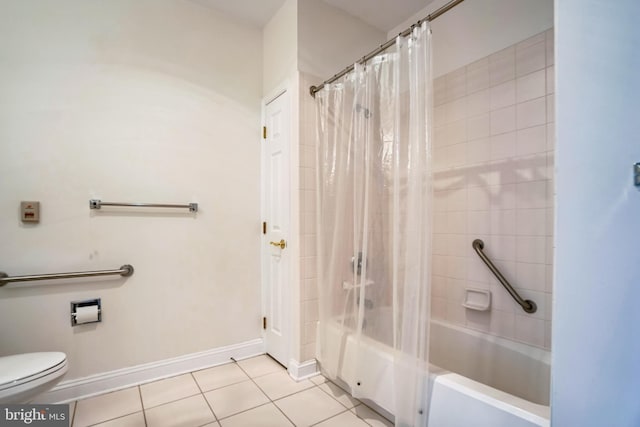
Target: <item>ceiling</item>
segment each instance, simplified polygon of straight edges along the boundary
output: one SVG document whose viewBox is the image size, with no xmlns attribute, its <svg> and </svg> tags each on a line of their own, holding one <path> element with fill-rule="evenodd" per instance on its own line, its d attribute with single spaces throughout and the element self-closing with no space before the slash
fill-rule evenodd
<svg viewBox="0 0 640 427">
<path fill-rule="evenodd" d="M 322 0 L 327 3 L 357 17 L 384 32 L 389 31 L 429 4 L 433 0 Z M 222 11 L 240 20 L 261 28 L 265 25 L 286 0 L 193 0 L 193 1 Z"/>
</svg>

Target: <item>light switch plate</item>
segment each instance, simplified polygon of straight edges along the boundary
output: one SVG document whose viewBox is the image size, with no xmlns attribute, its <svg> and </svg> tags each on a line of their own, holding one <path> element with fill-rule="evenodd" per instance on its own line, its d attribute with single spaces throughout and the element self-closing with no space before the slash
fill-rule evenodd
<svg viewBox="0 0 640 427">
<path fill-rule="evenodd" d="M 22 222 L 34 223 L 38 223 L 40 219 L 40 203 L 37 201 L 21 201 L 21 218 Z"/>
</svg>

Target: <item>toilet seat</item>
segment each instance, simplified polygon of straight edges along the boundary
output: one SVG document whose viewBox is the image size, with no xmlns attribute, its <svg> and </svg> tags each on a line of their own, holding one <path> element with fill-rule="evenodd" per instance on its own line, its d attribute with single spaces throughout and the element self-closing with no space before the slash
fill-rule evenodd
<svg viewBox="0 0 640 427">
<path fill-rule="evenodd" d="M 11 403 L 35 396 L 34 392 L 45 391 L 48 385 L 55 384 L 67 370 L 66 354 L 59 352 L 39 352 L 0 357 L 0 402 Z"/>
</svg>

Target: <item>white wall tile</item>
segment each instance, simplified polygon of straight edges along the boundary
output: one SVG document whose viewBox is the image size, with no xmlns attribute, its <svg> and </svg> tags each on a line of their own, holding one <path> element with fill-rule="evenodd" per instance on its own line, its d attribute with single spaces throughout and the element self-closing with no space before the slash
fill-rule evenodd
<svg viewBox="0 0 640 427">
<path fill-rule="evenodd" d="M 460 279 L 466 279 L 467 275 L 467 257 L 462 257 L 448 256 L 447 259 L 447 275 L 449 278 Z"/>
<path fill-rule="evenodd" d="M 447 256 L 434 254 L 432 260 L 432 264 L 433 274 L 439 276 L 448 277 L 447 272 Z"/>
<path fill-rule="evenodd" d="M 490 89 L 490 108 L 492 111 L 504 108 L 516 104 L 516 87 L 515 80 L 510 80 L 505 82 L 498 85 L 494 86 Z"/>
<path fill-rule="evenodd" d="M 434 147 L 432 154 L 432 161 L 434 170 L 442 170 L 448 167 L 446 152 L 446 146 L 440 147 Z"/>
<path fill-rule="evenodd" d="M 467 209 L 467 189 L 461 189 L 449 190 L 447 196 L 447 211 L 462 211 Z"/>
<path fill-rule="evenodd" d="M 516 153 L 516 132 L 509 132 L 491 136 L 490 141 L 490 154 L 491 160 L 499 160 L 514 157 Z"/>
<path fill-rule="evenodd" d="M 490 216 L 491 228 L 490 234 L 495 235 L 515 235 L 516 231 L 516 209 L 499 209 L 497 210 L 490 210 Z"/>
<path fill-rule="evenodd" d="M 545 125 L 542 125 L 518 130 L 516 137 L 516 155 L 521 156 L 525 156 L 533 154 L 542 153 L 546 152 L 546 134 L 547 130 Z"/>
<path fill-rule="evenodd" d="M 545 341 L 545 321 L 528 316 L 516 314 L 515 327 L 515 339 L 535 345 L 535 346 L 544 347 Z"/>
<path fill-rule="evenodd" d="M 502 109 L 491 112 L 490 121 L 491 131 L 491 135 L 495 135 L 513 131 L 516 129 L 516 110 L 514 106 L 510 106 Z M 544 98 L 542 102 L 544 104 Z M 543 113 L 544 115 L 544 108 Z"/>
<path fill-rule="evenodd" d="M 450 139 L 452 126 L 450 123 L 434 128 L 433 136 L 434 140 L 434 147 L 443 147 L 451 144 Z"/>
<path fill-rule="evenodd" d="M 513 339 L 515 335 L 515 315 L 513 312 L 509 312 L 500 310 L 492 309 L 491 314 L 490 330 L 493 334 L 509 339 Z"/>
<path fill-rule="evenodd" d="M 434 208 L 433 220 L 433 224 L 434 234 L 443 234 L 448 232 L 448 216 L 445 211 L 437 212 Z M 434 206 L 435 208 L 435 203 Z M 446 205 L 445 206 L 446 209 Z"/>
<path fill-rule="evenodd" d="M 446 88 L 447 98 L 453 100 L 457 99 L 466 95 L 466 68 L 462 67 L 447 74 L 446 77 Z"/>
<path fill-rule="evenodd" d="M 453 302 L 459 304 L 463 302 L 464 296 L 465 280 L 454 278 L 449 278 L 447 282 L 447 297 L 449 302 Z"/>
<path fill-rule="evenodd" d="M 483 234 L 488 236 L 491 232 L 491 218 L 490 211 L 486 210 L 482 211 L 471 211 L 471 209 L 468 213 L 468 219 L 467 232 L 472 235 Z"/>
<path fill-rule="evenodd" d="M 545 281 L 546 287 L 545 291 L 548 293 L 552 293 L 554 285 L 553 280 L 554 269 L 552 265 L 547 264 L 546 267 L 546 279 Z"/>
<path fill-rule="evenodd" d="M 549 206 L 546 210 L 546 224 L 547 236 L 553 237 L 554 235 L 554 209 L 550 207 Z"/>
<path fill-rule="evenodd" d="M 491 311 L 485 311 L 483 312 L 474 310 L 466 309 L 465 313 L 466 317 L 466 326 L 471 329 L 478 330 L 484 332 L 490 332 L 491 316 Z"/>
<path fill-rule="evenodd" d="M 491 86 L 494 86 L 515 78 L 515 47 L 512 46 L 489 56 L 489 64 L 490 82 Z"/>
<path fill-rule="evenodd" d="M 447 122 L 447 114 L 448 106 L 445 104 L 441 104 L 443 105 L 435 106 L 433 110 L 434 112 L 434 126 L 437 127 L 444 126 Z"/>
<path fill-rule="evenodd" d="M 545 337 L 544 348 L 548 350 L 551 350 L 552 338 L 552 322 L 550 321 L 545 321 Z"/>
<path fill-rule="evenodd" d="M 545 41 L 545 33 L 543 32 L 537 34 L 522 41 L 516 44 L 516 51 L 521 51 L 527 48 L 537 44 Z"/>
<path fill-rule="evenodd" d="M 520 310 L 520 308 L 507 291 L 501 284 L 496 283 L 492 283 L 490 288 L 492 295 L 492 310 L 497 310 L 515 315 L 516 309 Z"/>
<path fill-rule="evenodd" d="M 466 211 L 458 211 L 454 212 L 448 212 L 447 217 L 447 225 L 449 233 L 460 234 L 465 234 L 467 230 L 466 228 L 467 222 L 466 215 Z"/>
<path fill-rule="evenodd" d="M 466 96 L 452 101 L 446 104 L 444 104 L 446 108 L 446 113 L 447 123 L 454 122 L 460 120 L 466 119 L 466 114 L 467 103 Z"/>
<path fill-rule="evenodd" d="M 432 238 L 432 255 L 448 255 L 447 240 L 447 234 L 435 234 Z"/>
<path fill-rule="evenodd" d="M 550 312 L 552 281 L 552 250 L 553 226 L 552 178 L 553 172 L 554 126 L 551 120 L 554 87 L 552 63 L 548 63 L 550 34 L 541 33 L 438 79 L 434 83 L 436 102 L 434 142 L 435 191 L 434 196 L 434 270 L 432 308 L 434 317 L 475 329 L 540 346 L 548 345 L 545 320 Z M 485 250 L 507 278 L 538 303 L 539 312 L 531 316 L 525 315 L 473 251 L 471 243 L 477 237 L 485 242 Z M 492 291 L 492 311 L 484 313 L 470 312 L 461 306 L 464 287 L 486 287 Z M 309 181 L 305 174 L 304 185 Z"/>
<path fill-rule="evenodd" d="M 555 122 L 555 98 L 554 94 L 551 94 L 546 96 L 546 119 L 548 123 Z"/>
<path fill-rule="evenodd" d="M 437 320 L 446 320 L 446 315 L 447 299 L 442 297 L 437 297 L 433 296 L 431 300 L 431 317 Z"/>
<path fill-rule="evenodd" d="M 552 152 L 555 148 L 555 123 L 549 123 L 546 125 L 547 141 L 547 150 Z"/>
<path fill-rule="evenodd" d="M 467 142 L 467 164 L 473 164 L 483 162 L 491 160 L 491 146 L 489 137 L 477 139 Z"/>
<path fill-rule="evenodd" d="M 467 96 L 467 114 L 470 116 L 474 116 L 479 114 L 486 113 L 490 111 L 490 93 L 489 89 L 485 89 L 471 94 Z"/>
<path fill-rule="evenodd" d="M 516 90 L 517 94 L 516 98 L 518 103 L 526 101 L 546 95 L 546 70 L 543 69 L 538 71 L 525 75 L 517 79 L 516 84 Z"/>
<path fill-rule="evenodd" d="M 489 57 L 487 57 L 467 65 L 467 93 L 470 94 L 480 90 L 487 89 L 490 85 L 489 62 Z"/>
<path fill-rule="evenodd" d="M 471 281 L 487 284 L 489 284 L 491 280 L 491 272 L 480 258 L 474 253 L 468 258 L 467 269 L 467 279 Z M 475 235 L 469 235 L 468 243 L 468 247 L 471 248 L 471 243 L 474 239 L 478 238 L 484 241 L 489 238 L 485 236 Z"/>
<path fill-rule="evenodd" d="M 553 65 L 546 68 L 546 94 L 551 94 L 555 92 L 555 68 Z"/>
<path fill-rule="evenodd" d="M 452 256 L 461 257 L 465 257 L 467 254 L 467 238 L 465 234 L 449 234 L 448 237 L 448 243 L 447 245 L 448 255 Z"/>
<path fill-rule="evenodd" d="M 516 261 L 516 237 L 507 235 L 491 235 L 489 242 L 485 242 L 485 251 L 490 259 L 500 261 Z M 511 275 L 515 275 L 515 265 L 514 268 L 503 269 L 502 273 L 506 276 Z"/>
<path fill-rule="evenodd" d="M 435 78 L 433 82 L 434 100 L 434 106 L 440 105 L 448 101 L 447 97 L 446 88 L 446 76 L 440 76 L 442 77 Z"/>
<path fill-rule="evenodd" d="M 465 325 L 466 321 L 465 314 L 465 310 L 463 306 L 459 303 L 454 303 L 448 301 L 446 309 L 446 320 L 453 324 L 461 325 Z"/>
<path fill-rule="evenodd" d="M 486 113 L 471 117 L 467 119 L 467 138 L 469 141 L 490 136 L 490 113 Z"/>
<path fill-rule="evenodd" d="M 536 209 L 516 209 L 516 234 L 520 236 L 546 236 L 547 210 L 546 208 L 540 208 Z"/>
<path fill-rule="evenodd" d="M 518 287 L 539 292 L 546 292 L 546 265 L 544 264 L 516 262 L 516 282 Z"/>
<path fill-rule="evenodd" d="M 468 209 L 471 211 L 486 211 L 491 208 L 490 199 L 489 187 L 470 187 L 467 191 Z"/>
<path fill-rule="evenodd" d="M 546 68 L 546 57 L 545 40 L 525 48 L 516 50 L 516 76 L 520 77 L 535 71 Z"/>
<path fill-rule="evenodd" d="M 517 128 L 522 129 L 534 126 L 544 125 L 546 121 L 546 101 L 544 96 L 540 98 L 534 99 L 529 101 L 517 104 Z"/>
<path fill-rule="evenodd" d="M 546 237 L 542 236 L 517 236 L 516 241 L 516 260 L 520 262 L 538 263 L 543 264 L 546 262 Z"/>
<path fill-rule="evenodd" d="M 548 173 L 549 171 L 547 161 L 547 152 L 543 152 L 541 153 L 518 157 L 514 164 L 515 169 L 517 176 L 517 182 L 523 182 L 544 180 L 548 178 Z"/>
<path fill-rule="evenodd" d="M 503 185 L 491 187 L 493 196 L 494 194 L 494 199 L 492 203 L 492 209 L 498 209 L 507 210 L 516 208 L 517 200 L 517 184 L 505 184 Z"/>
<path fill-rule="evenodd" d="M 462 119 L 454 122 L 449 123 L 446 127 L 446 131 L 447 135 L 446 145 L 452 145 L 467 141 L 467 132 L 466 119 Z"/>
<path fill-rule="evenodd" d="M 434 191 L 433 196 L 433 200 L 434 212 L 446 212 L 447 210 L 448 190 L 441 190 L 437 191 Z M 437 230 L 439 230 L 439 227 L 433 227 Z M 435 216 L 434 219 L 435 222 Z"/>
<path fill-rule="evenodd" d="M 547 207 L 547 181 L 535 181 L 533 182 L 525 182 L 516 184 L 516 207 L 520 209 L 537 208 L 543 208 Z"/>
</svg>

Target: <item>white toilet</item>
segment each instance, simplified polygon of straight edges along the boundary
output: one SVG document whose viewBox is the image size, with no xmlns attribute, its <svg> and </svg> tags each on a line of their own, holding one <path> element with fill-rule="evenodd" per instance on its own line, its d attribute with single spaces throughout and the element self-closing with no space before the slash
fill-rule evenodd
<svg viewBox="0 0 640 427">
<path fill-rule="evenodd" d="M 66 354 L 61 352 L 37 352 L 0 357 L 0 403 L 27 403 L 40 394 L 48 390 L 58 383 L 67 370 Z"/>
</svg>

